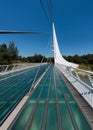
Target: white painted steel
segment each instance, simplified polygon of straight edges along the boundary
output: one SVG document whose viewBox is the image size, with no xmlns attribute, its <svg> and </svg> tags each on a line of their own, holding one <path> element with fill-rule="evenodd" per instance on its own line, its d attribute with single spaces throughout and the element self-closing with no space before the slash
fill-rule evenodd
<svg viewBox="0 0 93 130">
<path fill-rule="evenodd" d="M 53 25 L 53 36 L 54 50 L 54 60 L 56 65 L 56 63 L 68 66 L 71 66 L 77 68 L 78 66 L 78 65 L 67 61 L 63 58 L 60 52 L 57 39 L 56 34 L 55 27 L 54 26 L 54 22 Z"/>
<path fill-rule="evenodd" d="M 12 73 L 17 72 L 21 72 L 19 71 L 24 70 L 34 67 L 41 65 L 39 64 L 41 63 L 30 66 L 24 66 L 19 64 L 19 65 L 16 66 L 19 66 L 15 68 L 16 65 L 14 65 L 13 66 L 10 70 L 6 69 L 10 66 L 12 65 L 0 65 L 1 68 L 5 67 L 4 68 L 1 72 L 0 70 L 0 76 Z M 42 63 L 42 65 L 48 64 L 46 63 Z"/>
<path fill-rule="evenodd" d="M 88 103 L 93 109 L 93 89 L 92 84 L 87 84 L 86 82 L 82 81 L 78 73 L 78 70 L 80 73 L 80 71 L 85 73 L 87 76 L 88 77 L 89 74 L 92 78 L 93 77 L 93 73 L 88 71 L 83 70 L 74 68 L 72 67 L 64 66 L 60 64 L 56 64 L 56 66 L 63 74 L 70 82 L 74 87 L 80 94 Z M 77 73 L 76 76 L 71 72 L 74 72 L 75 71 Z M 85 79 L 87 80 L 89 79 Z M 90 78 L 89 80 L 91 80 Z M 90 83 L 92 83 L 91 81 Z"/>
<path fill-rule="evenodd" d="M 70 82 L 74 87 L 81 95 L 89 104 L 92 108 L 93 106 L 93 73 L 91 72 L 79 69 L 77 69 L 78 65 L 67 61 L 63 58 L 60 52 L 57 39 L 56 34 L 55 28 L 54 26 L 54 22 L 53 25 L 53 35 L 54 51 L 54 59 L 55 65 L 63 74 Z M 91 84 L 88 84 L 84 81 L 81 79 L 80 74 L 85 74 L 82 76 L 86 76 L 88 81 Z"/>
</svg>

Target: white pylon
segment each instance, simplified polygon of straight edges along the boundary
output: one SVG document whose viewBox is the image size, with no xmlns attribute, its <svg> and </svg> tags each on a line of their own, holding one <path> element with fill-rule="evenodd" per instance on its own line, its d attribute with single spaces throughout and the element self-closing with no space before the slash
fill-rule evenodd
<svg viewBox="0 0 93 130">
<path fill-rule="evenodd" d="M 53 28 L 53 36 L 54 50 L 54 60 L 55 64 L 60 64 L 73 67 L 76 68 L 78 67 L 78 64 L 76 64 L 66 61 L 62 56 L 60 52 L 57 39 L 56 35 L 55 26 L 54 28 L 54 23 L 52 24 Z"/>
</svg>

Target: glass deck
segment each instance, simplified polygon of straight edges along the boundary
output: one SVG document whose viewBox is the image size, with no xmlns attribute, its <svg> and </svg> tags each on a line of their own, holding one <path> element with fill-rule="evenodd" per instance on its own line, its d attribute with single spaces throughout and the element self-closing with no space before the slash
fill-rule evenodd
<svg viewBox="0 0 93 130">
<path fill-rule="evenodd" d="M 6 118 L 19 102 L 23 97 L 29 90 L 33 82 L 35 76 L 37 72 L 38 67 L 33 67 L 35 68 L 32 68 L 18 72 L 10 74 L 11 75 L 3 76 L 3 77 L 0 81 L 0 126 Z M 36 79 L 36 81 L 45 70 L 46 69 L 46 65 L 45 65 L 41 67 Z"/>
<path fill-rule="evenodd" d="M 91 129 L 83 115 L 75 101 L 68 89 L 62 78 L 59 74 L 54 66 L 52 65 L 44 77 L 40 82 L 38 86 L 35 90 L 32 95 L 26 103 L 23 108 L 21 112 L 13 123 L 9 129 L 14 130 L 91 130 Z"/>
</svg>

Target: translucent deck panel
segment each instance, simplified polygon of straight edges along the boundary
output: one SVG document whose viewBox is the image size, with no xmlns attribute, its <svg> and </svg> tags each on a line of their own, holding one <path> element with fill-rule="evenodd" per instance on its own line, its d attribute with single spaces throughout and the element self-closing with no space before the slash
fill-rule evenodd
<svg viewBox="0 0 93 130">
<path fill-rule="evenodd" d="M 35 76 L 39 67 L 35 67 L 25 70 L 19 72 L 13 73 L 4 77 L 1 79 L 0 80 L 0 126 L 6 118 L 16 106 L 23 97 L 29 90 L 33 82 Z M 36 80 L 40 77 L 45 70 L 47 66 L 45 65 L 44 65 L 40 67 L 40 70 L 36 78 Z"/>
<path fill-rule="evenodd" d="M 85 118 L 80 110 L 73 97 L 67 88 L 62 78 L 59 74 L 54 66 L 52 65 L 42 80 L 39 84 L 34 92 L 27 102 L 22 111 L 17 117 L 17 120 L 15 120 L 13 125 L 11 125 L 9 129 L 14 130 L 75 130 L 76 126 L 78 130 L 91 130 L 91 129 Z"/>
</svg>

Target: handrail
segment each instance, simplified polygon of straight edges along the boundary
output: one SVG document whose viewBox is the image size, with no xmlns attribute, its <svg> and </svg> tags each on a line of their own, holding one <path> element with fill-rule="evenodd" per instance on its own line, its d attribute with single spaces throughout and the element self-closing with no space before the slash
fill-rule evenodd
<svg viewBox="0 0 93 130">
<path fill-rule="evenodd" d="M 47 96 L 45 103 L 45 105 L 43 117 L 41 129 L 44 130 L 46 129 L 46 123 L 48 110 L 49 97 L 50 90 L 51 78 L 52 77 L 50 76 L 48 89 Z M 51 75 L 52 71 L 50 74 Z"/>
<path fill-rule="evenodd" d="M 29 64 L 16 64 L 4 65 L 0 65 L 0 74 L 4 73 L 5 72 L 15 71 L 16 70 L 28 68 L 34 66 L 39 66 L 41 64 L 39 63 L 33 63 Z M 42 63 L 42 65 L 46 64 L 48 63 Z"/>
<path fill-rule="evenodd" d="M 66 71 L 76 79 L 79 81 L 88 88 L 91 89 L 93 89 L 93 72 L 84 70 L 83 69 L 75 68 L 70 66 L 62 65 L 58 64 L 58 67 L 60 65 L 62 69 Z M 84 76 L 86 76 L 85 82 L 84 80 Z M 75 74 L 76 75 L 73 74 L 74 72 Z M 80 76 L 81 74 L 82 78 Z M 83 74 L 84 74 L 84 75 L 83 76 Z M 87 81 L 87 82 L 86 83 L 86 81 Z"/>
<path fill-rule="evenodd" d="M 71 83 L 80 94 L 88 103 L 93 109 L 93 73 L 88 71 L 76 68 L 70 66 L 66 66 L 61 64 L 56 64 L 56 66 L 63 74 Z"/>
<path fill-rule="evenodd" d="M 39 103 L 40 98 L 44 88 L 44 82 L 43 85 L 41 89 L 38 97 L 37 98 L 33 108 L 31 112 L 26 125 L 24 129 L 24 130 L 28 130 L 30 126 L 32 120 L 33 120 L 37 107 Z M 43 74 L 42 77 L 43 79 L 43 77 L 47 72 L 49 70 L 50 66 L 49 66 Z M 30 96 L 30 95 L 29 94 L 29 96 Z"/>
<path fill-rule="evenodd" d="M 72 67 L 71 68 L 78 70 L 82 72 L 84 72 L 88 74 L 93 74 L 93 72 L 81 69 Z"/>
<path fill-rule="evenodd" d="M 62 130 L 62 126 L 60 113 L 58 100 L 58 95 L 56 87 L 56 81 L 55 74 L 55 70 L 54 72 L 54 87 L 56 98 L 56 108 L 58 121 L 58 126 L 59 130 Z"/>
<path fill-rule="evenodd" d="M 59 86 L 61 87 L 61 90 L 64 96 L 65 102 L 67 106 L 67 108 L 69 112 L 73 125 L 73 126 L 75 130 L 79 130 L 78 126 L 77 125 L 76 121 L 74 117 L 74 115 L 69 104 L 68 98 L 65 93 L 62 87 L 63 86 Z M 60 82 L 59 78 L 58 81 L 59 82 Z M 61 76 L 60 72 L 59 73 Z"/>
<path fill-rule="evenodd" d="M 15 70 L 21 68 L 22 68 L 26 67 L 21 64 L 11 64 L 9 65 L 0 65 L 0 73 L 7 72 L 8 71 Z"/>
</svg>

